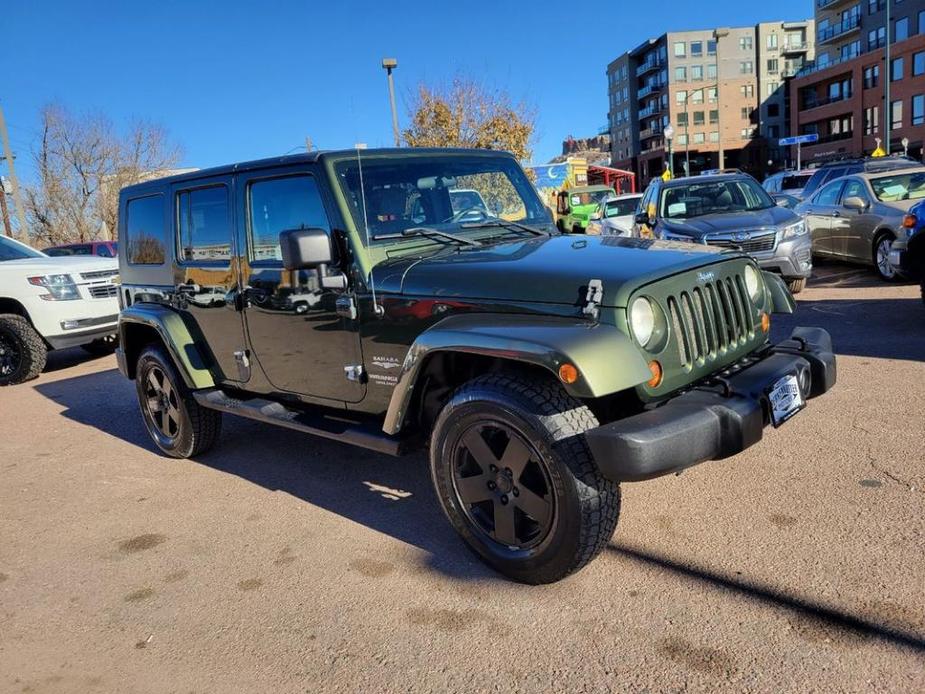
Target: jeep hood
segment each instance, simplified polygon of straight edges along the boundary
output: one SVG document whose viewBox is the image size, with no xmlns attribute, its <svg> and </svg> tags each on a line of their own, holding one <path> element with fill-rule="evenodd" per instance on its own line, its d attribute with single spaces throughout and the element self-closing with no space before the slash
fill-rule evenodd
<svg viewBox="0 0 925 694">
<path fill-rule="evenodd" d="M 763 228 L 772 228 L 800 222 L 801 217 L 791 210 L 780 206 L 776 206 L 767 209 L 743 212 L 737 212 L 705 215 L 688 219 L 662 219 L 663 230 L 671 233 L 688 235 L 694 238 L 702 238 L 705 234 L 751 230 Z"/>
<path fill-rule="evenodd" d="M 577 305 L 584 300 L 584 291 L 590 279 L 600 279 L 604 286 L 603 306 L 623 306 L 630 292 L 638 286 L 678 273 L 740 255 L 714 247 L 669 241 L 614 237 L 560 235 L 497 244 L 481 248 L 444 247 L 428 257 L 406 256 L 385 261 L 374 268 L 374 275 L 377 291 L 421 297 Z"/>
</svg>

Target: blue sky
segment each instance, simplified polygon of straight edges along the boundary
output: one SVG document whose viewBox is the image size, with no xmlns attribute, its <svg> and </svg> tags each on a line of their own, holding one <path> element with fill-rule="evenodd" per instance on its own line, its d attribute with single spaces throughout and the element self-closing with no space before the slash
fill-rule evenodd
<svg viewBox="0 0 925 694">
<path fill-rule="evenodd" d="M 4 3 L 0 95 L 22 178 L 31 178 L 28 151 L 35 145 L 40 107 L 54 100 L 75 111 L 102 110 L 118 124 L 136 116 L 161 122 L 183 149 L 185 166 L 206 166 L 279 154 L 300 146 L 309 135 L 318 148 L 348 147 L 358 142 L 388 146 L 392 141 L 386 83 L 380 61 L 385 55 L 399 59 L 396 76 L 400 122 L 407 121 L 405 105 L 412 88 L 421 81 L 444 83 L 459 73 L 508 90 L 514 98 L 530 101 L 538 111 L 533 161 L 542 162 L 557 154 L 566 135 L 587 136 L 607 123 L 606 64 L 622 52 L 664 31 L 754 24 L 759 21 L 811 18 L 814 0 L 779 0 L 771 4 L 735 0 L 577 3 L 549 2 L 374 2 L 364 1 L 240 2 L 113 2 L 79 3 L 68 0 Z"/>
</svg>

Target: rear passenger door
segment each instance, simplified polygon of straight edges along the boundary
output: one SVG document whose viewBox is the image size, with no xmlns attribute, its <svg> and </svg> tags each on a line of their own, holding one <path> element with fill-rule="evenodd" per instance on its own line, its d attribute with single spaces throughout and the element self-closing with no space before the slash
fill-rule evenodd
<svg viewBox="0 0 925 694">
<path fill-rule="evenodd" d="M 828 255 L 835 254 L 832 238 L 832 227 L 833 215 L 837 212 L 841 190 L 843 186 L 843 181 L 839 180 L 827 184 L 813 197 L 809 208 L 806 212 L 805 218 L 811 234 L 813 247 L 813 252 Z"/>
</svg>

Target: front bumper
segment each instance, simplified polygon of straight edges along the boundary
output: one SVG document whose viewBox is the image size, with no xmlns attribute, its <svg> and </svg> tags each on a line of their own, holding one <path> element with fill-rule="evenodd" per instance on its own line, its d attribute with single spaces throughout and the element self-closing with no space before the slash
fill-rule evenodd
<svg viewBox="0 0 925 694">
<path fill-rule="evenodd" d="M 95 318 L 70 320 L 61 322 L 58 330 L 66 330 L 66 332 L 50 335 L 45 335 L 45 339 L 53 349 L 62 349 L 82 345 L 114 335 L 118 332 L 118 315 L 112 315 Z"/>
<path fill-rule="evenodd" d="M 809 278 L 812 273 L 812 243 L 809 234 L 804 234 L 803 236 L 779 242 L 772 253 L 753 255 L 762 269 L 772 271 L 788 279 Z"/>
<path fill-rule="evenodd" d="M 619 482 L 640 481 L 679 471 L 702 462 L 730 457 L 755 444 L 762 438 L 763 430 L 770 422 L 770 405 L 766 392 L 768 387 L 787 375 L 796 375 L 805 401 L 830 390 L 836 380 L 836 362 L 828 332 L 818 328 L 796 328 L 790 338 L 772 347 L 757 360 L 735 371 L 729 370 L 651 410 L 588 431 L 585 435 L 598 467 L 606 478 Z"/>
</svg>

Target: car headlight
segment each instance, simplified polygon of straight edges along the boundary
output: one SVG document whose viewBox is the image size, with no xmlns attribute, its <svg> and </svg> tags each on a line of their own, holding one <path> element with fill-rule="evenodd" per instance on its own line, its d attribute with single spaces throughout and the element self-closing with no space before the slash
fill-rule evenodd
<svg viewBox="0 0 925 694">
<path fill-rule="evenodd" d="M 799 222 L 783 227 L 782 240 L 799 237 L 805 235 L 807 232 L 807 227 L 804 220 L 800 220 Z"/>
<path fill-rule="evenodd" d="M 666 231 L 661 233 L 661 239 L 666 240 L 677 241 L 689 243 L 694 243 L 692 237 L 686 235 L 673 233 Z"/>
<path fill-rule="evenodd" d="M 655 312 L 651 302 L 646 297 L 640 297 L 635 299 L 631 305 L 629 315 L 629 320 L 631 329 L 638 342 L 644 347 L 648 345 L 653 336 L 655 328 Z"/>
<path fill-rule="evenodd" d="M 71 276 L 67 274 L 57 274 L 55 275 L 49 275 L 32 277 L 28 278 L 28 282 L 33 285 L 45 288 L 50 293 L 41 295 L 42 299 L 51 301 L 55 300 L 59 300 L 63 301 L 80 299 L 81 297 L 76 284 Z"/>
<path fill-rule="evenodd" d="M 762 283 L 757 271 L 750 265 L 745 265 L 744 277 L 746 288 L 752 300 L 756 302 L 759 297 L 762 289 Z"/>
</svg>

